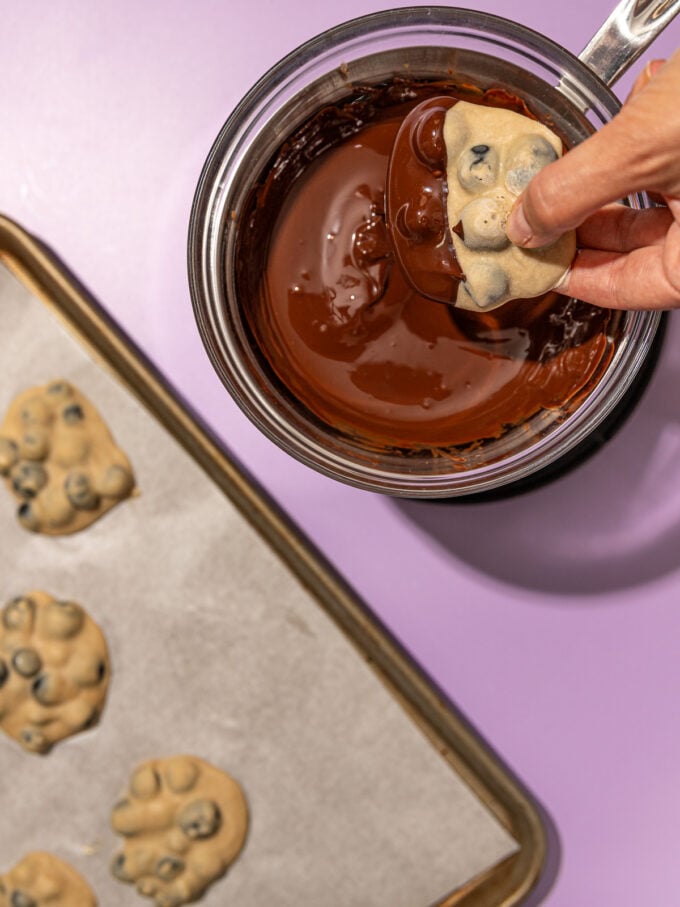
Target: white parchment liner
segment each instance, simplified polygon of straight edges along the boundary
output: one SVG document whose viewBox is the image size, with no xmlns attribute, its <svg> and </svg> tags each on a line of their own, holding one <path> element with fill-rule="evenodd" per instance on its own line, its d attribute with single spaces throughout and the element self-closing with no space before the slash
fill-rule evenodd
<svg viewBox="0 0 680 907">
<path fill-rule="evenodd" d="M 133 766 L 146 758 L 192 752 L 231 772 L 243 784 L 251 809 L 251 829 L 245 849 L 231 870 L 204 898 L 205 907 L 232 904 L 241 907 L 427 907 L 514 851 L 517 844 L 431 746 L 302 585 L 186 453 L 113 378 L 88 357 L 47 309 L 0 265 L 0 412 L 21 389 L 62 377 L 73 381 L 96 405 L 134 465 L 142 495 L 119 506 L 82 534 L 55 539 L 31 534 L 16 523 L 14 500 L 0 488 L 0 602 L 35 587 L 82 603 L 102 626 L 110 645 L 113 673 L 108 703 L 99 727 L 59 745 L 46 758 L 29 754 L 0 732 L 0 869 L 10 868 L 29 849 L 47 849 L 70 861 L 92 884 L 102 906 L 151 903 L 111 877 L 107 866 L 119 842 L 109 828 L 109 814 Z"/>
</svg>

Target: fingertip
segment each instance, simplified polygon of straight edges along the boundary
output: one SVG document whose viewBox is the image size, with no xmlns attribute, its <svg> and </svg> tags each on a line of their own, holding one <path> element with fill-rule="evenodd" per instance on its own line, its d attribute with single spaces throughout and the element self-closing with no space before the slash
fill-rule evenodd
<svg viewBox="0 0 680 907">
<path fill-rule="evenodd" d="M 560 294 L 569 296 L 572 295 L 570 291 L 570 282 L 573 264 L 573 262 L 565 271 L 560 279 L 553 288 L 554 291 Z"/>
<path fill-rule="evenodd" d="M 506 227 L 506 234 L 512 243 L 518 246 L 527 246 L 533 238 L 533 232 L 527 220 L 523 205 L 520 200 L 514 206 L 509 216 Z"/>
<path fill-rule="evenodd" d="M 635 81 L 628 96 L 627 101 L 631 100 L 644 89 L 657 73 L 666 63 L 666 59 L 656 59 L 648 61 L 644 68 Z"/>
<path fill-rule="evenodd" d="M 542 235 L 534 231 L 527 218 L 525 209 L 520 198 L 513 208 L 509 216 L 506 226 L 506 234 L 513 244 L 522 248 L 538 248 L 547 245 L 558 237 L 558 235 Z"/>
</svg>

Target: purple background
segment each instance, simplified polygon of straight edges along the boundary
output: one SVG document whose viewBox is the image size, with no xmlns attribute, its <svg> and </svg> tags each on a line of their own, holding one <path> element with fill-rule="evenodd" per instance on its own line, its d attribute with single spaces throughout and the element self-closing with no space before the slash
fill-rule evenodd
<svg viewBox="0 0 680 907">
<path fill-rule="evenodd" d="M 220 0 L 216 2 L 5 2 L 0 7 L 0 59 L 2 63 L 2 128 L 0 132 L 0 209 L 50 244 L 335 564 L 543 804 L 552 821 L 551 874 L 555 885 L 542 887 L 549 907 L 676 905 L 680 888 L 680 726 L 678 719 L 680 589 L 680 326 L 673 318 L 659 369 L 637 412 L 610 444 L 580 469 L 549 487 L 507 502 L 475 505 L 399 502 L 341 486 L 302 467 L 260 436 L 228 398 L 209 365 L 195 328 L 187 289 L 185 245 L 190 204 L 204 158 L 227 115 L 254 80 L 294 46 L 341 20 L 394 5 L 351 0 L 338 7 L 313 0 Z M 578 53 L 608 13 L 608 0 L 574 0 L 567 6 L 548 0 L 488 0 L 482 8 L 534 27 Z M 680 42 L 680 22 L 674 23 L 643 59 L 669 54 Z"/>
</svg>

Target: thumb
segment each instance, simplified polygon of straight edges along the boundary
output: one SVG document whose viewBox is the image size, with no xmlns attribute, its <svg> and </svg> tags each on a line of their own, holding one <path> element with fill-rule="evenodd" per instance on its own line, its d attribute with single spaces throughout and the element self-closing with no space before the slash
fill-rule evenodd
<svg viewBox="0 0 680 907">
<path fill-rule="evenodd" d="M 680 50 L 667 61 L 653 61 L 637 82 L 631 97 L 618 114 L 600 130 L 536 175 L 516 204 L 507 223 L 507 236 L 518 245 L 532 248 L 548 244 L 565 232 L 576 227 L 601 207 L 640 190 L 659 192 L 666 196 L 680 196 L 680 159 L 676 151 L 680 145 L 680 117 L 676 115 L 678 93 L 680 89 Z"/>
<path fill-rule="evenodd" d="M 616 201 L 638 188 L 638 161 L 640 150 L 631 139 L 626 119 L 623 112 L 599 131 L 558 160 L 541 170 L 531 181 L 515 205 L 507 223 L 507 235 L 515 245 L 532 248 L 549 244 L 566 232 L 578 226 L 589 216 L 606 204 Z"/>
</svg>

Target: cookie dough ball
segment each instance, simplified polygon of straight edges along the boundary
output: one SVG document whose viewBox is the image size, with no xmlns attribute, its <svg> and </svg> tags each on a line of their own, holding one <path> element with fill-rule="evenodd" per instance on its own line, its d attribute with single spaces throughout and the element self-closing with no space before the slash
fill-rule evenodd
<svg viewBox="0 0 680 907">
<path fill-rule="evenodd" d="M 568 270 L 576 251 L 575 233 L 570 231 L 550 246 L 538 249 L 522 249 L 510 243 L 505 233 L 506 223 L 514 202 L 535 174 L 562 155 L 562 142 L 548 127 L 528 117 L 512 111 L 459 101 L 447 111 L 444 123 L 444 135 L 447 157 L 447 214 L 456 257 L 465 277 L 458 287 L 456 306 L 475 311 L 489 311 L 512 299 L 538 297 L 556 286 Z"/>
<path fill-rule="evenodd" d="M 20 523 L 28 530 L 52 535 L 65 534 L 85 528 L 121 501 L 133 494 L 135 487 L 134 475 L 127 457 L 116 445 L 106 425 L 93 405 L 70 383 L 61 380 L 25 391 L 13 401 L 0 427 L 0 474 L 19 503 L 17 514 Z"/>
<path fill-rule="evenodd" d="M 56 742 L 96 725 L 104 707 L 109 683 L 110 667 L 107 645 L 100 628 L 81 606 L 75 603 L 56 599 L 42 591 L 34 591 L 7 603 L 0 613 L 0 727 L 30 752 L 47 753 Z"/>
<path fill-rule="evenodd" d="M 0 907 L 96 907 L 97 901 L 89 886 L 73 867 L 51 854 L 44 852 L 33 852 L 26 855 L 16 866 L 0 877 Z"/>
<path fill-rule="evenodd" d="M 156 907 L 175 907 L 198 899 L 216 879 L 220 878 L 238 855 L 244 843 L 248 824 L 247 804 L 240 785 L 229 775 L 197 757 L 178 756 L 145 762 L 134 771 L 123 799 L 114 806 L 111 819 L 113 830 L 125 838 L 123 850 L 113 858 L 112 873 L 122 882 L 134 884 L 140 894 L 154 899 Z"/>
</svg>

